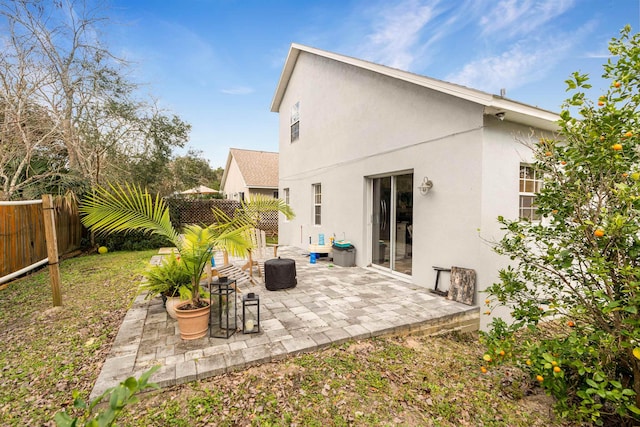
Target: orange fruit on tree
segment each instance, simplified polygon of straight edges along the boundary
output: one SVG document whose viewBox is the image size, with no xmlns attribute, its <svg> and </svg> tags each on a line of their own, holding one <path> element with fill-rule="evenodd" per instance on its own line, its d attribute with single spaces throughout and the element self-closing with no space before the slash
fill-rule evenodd
<svg viewBox="0 0 640 427">
<path fill-rule="evenodd" d="M 500 356 L 505 356 L 505 352 L 506 351 L 502 350 L 499 352 Z"/>
<path fill-rule="evenodd" d="M 556 366 L 557 364 L 557 362 L 555 361 L 553 361 L 551 362 L 552 366 Z"/>
<path fill-rule="evenodd" d="M 598 106 L 603 106 L 606 104 L 602 101 L 598 101 Z"/>
<path fill-rule="evenodd" d="M 552 156 L 552 152 L 550 151 L 546 151 L 545 154 L 545 156 L 549 157 Z"/>
<path fill-rule="evenodd" d="M 594 236 L 597 237 L 603 237 L 605 233 L 603 229 L 596 229 L 594 232 Z"/>
<path fill-rule="evenodd" d="M 490 304 L 490 300 L 488 299 L 487 299 L 485 300 L 485 304 L 488 304 L 486 305 Z"/>
<path fill-rule="evenodd" d="M 559 366 L 555 366 L 553 370 L 556 374 L 557 373 L 561 372 L 561 368 Z"/>
<path fill-rule="evenodd" d="M 621 85 L 622 84 L 618 81 L 615 81 L 614 83 L 614 87 L 619 88 Z"/>
<path fill-rule="evenodd" d="M 537 381 L 542 382 L 544 381 L 544 377 L 540 375 L 537 375 L 536 377 Z"/>
<path fill-rule="evenodd" d="M 525 363 L 527 364 L 525 365 L 531 366 L 532 364 L 531 360 L 527 359 Z"/>
<path fill-rule="evenodd" d="M 575 322 L 571 320 L 570 319 L 567 323 L 568 326 L 571 327 L 575 327 Z"/>
<path fill-rule="evenodd" d="M 633 135 L 634 134 L 630 131 L 627 132 L 623 135 L 626 137 L 632 137 Z"/>
<path fill-rule="evenodd" d="M 616 151 L 618 151 L 622 150 L 623 147 L 622 144 L 618 143 L 614 144 L 613 144 L 611 148 Z"/>
<path fill-rule="evenodd" d="M 483 373 L 487 373 L 487 371 L 486 367 L 482 366 L 481 367 L 481 372 Z"/>
<path fill-rule="evenodd" d="M 485 315 L 489 315 L 492 313 L 490 312 L 492 311 L 488 310 L 484 312 Z"/>
</svg>

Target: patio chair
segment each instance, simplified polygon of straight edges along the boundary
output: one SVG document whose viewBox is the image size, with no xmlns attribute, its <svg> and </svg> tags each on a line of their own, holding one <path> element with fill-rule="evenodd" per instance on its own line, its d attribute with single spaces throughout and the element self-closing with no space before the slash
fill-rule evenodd
<svg viewBox="0 0 640 427">
<path fill-rule="evenodd" d="M 244 270 L 249 270 L 250 281 L 255 284 L 256 283 L 253 276 L 253 271 L 254 267 L 257 267 L 259 277 L 263 280 L 264 276 L 264 261 L 277 257 L 277 253 L 278 245 L 266 243 L 266 234 L 264 230 L 253 228 L 248 231 L 248 237 L 251 241 L 251 249 L 248 250 L 247 257 L 248 259 L 246 264 L 241 268 Z"/>
</svg>

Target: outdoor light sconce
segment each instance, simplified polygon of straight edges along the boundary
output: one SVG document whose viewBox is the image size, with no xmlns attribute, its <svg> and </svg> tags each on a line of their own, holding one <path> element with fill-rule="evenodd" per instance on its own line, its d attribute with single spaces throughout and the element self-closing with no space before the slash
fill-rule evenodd
<svg viewBox="0 0 640 427">
<path fill-rule="evenodd" d="M 243 333 L 247 334 L 260 333 L 260 315 L 259 296 L 254 293 L 248 293 L 247 295 L 243 295 L 242 302 L 242 313 Z"/>
<path fill-rule="evenodd" d="M 432 181 L 427 177 L 424 177 L 422 183 L 418 188 L 420 192 L 423 196 L 425 195 L 432 189 L 433 185 Z"/>
</svg>

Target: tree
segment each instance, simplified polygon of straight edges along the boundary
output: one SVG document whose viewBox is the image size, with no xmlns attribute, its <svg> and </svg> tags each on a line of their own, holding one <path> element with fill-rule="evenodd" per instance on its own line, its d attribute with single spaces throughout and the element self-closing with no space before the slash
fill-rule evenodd
<svg viewBox="0 0 640 427">
<path fill-rule="evenodd" d="M 223 172 L 223 168 L 212 169 L 207 159 L 202 158 L 202 151 L 189 149 L 185 156 L 177 156 L 168 164 L 169 173 L 163 183 L 162 194 L 169 194 L 202 185 L 215 189 L 219 189 L 221 179 Z"/>
<path fill-rule="evenodd" d="M 169 115 L 157 108 L 154 103 L 136 99 L 137 86 L 123 78 L 127 63 L 111 54 L 101 42 L 100 33 L 106 21 L 100 2 L 88 0 L 60 0 L 53 2 L 41 0 L 0 0 L 0 20 L 6 27 L 7 36 L 0 57 L 1 101 L 4 113 L 1 117 L 3 150 L 0 154 L 0 184 L 3 198 L 14 197 L 22 186 L 34 190 L 52 187 L 52 183 L 63 189 L 80 188 L 79 183 L 100 184 L 107 175 L 112 182 L 136 181 L 153 187 L 165 172 L 174 147 L 184 147 L 191 127 L 174 115 Z"/>
<path fill-rule="evenodd" d="M 140 125 L 138 138 L 139 142 L 133 152 L 128 154 L 131 163 L 132 181 L 152 190 L 156 190 L 165 176 L 170 172 L 168 166 L 171 160 L 173 147 L 184 147 L 188 139 L 191 126 L 183 121 L 176 115 L 169 117 L 154 109 L 152 115 L 140 120 Z"/>
<path fill-rule="evenodd" d="M 0 58 L 0 200 L 9 200 L 40 180 L 56 179 L 63 172 L 60 163 L 54 163 L 48 168 L 39 167 L 41 159 L 47 156 L 58 157 L 65 151 L 61 139 L 61 128 L 47 110 L 34 101 L 38 91 L 50 81 L 49 76 L 37 67 L 37 59 L 32 49 L 28 48 L 25 37 L 14 37 L 6 39 Z"/>
<path fill-rule="evenodd" d="M 533 148 L 536 160 L 534 167 L 544 175 L 543 188 L 534 201 L 543 219 L 539 223 L 498 218 L 506 231 L 504 238 L 494 247 L 497 252 L 511 257 L 515 265 L 500 271 L 500 282 L 490 286 L 488 304 L 508 305 L 514 322 L 495 319 L 490 332 L 483 337 L 490 346 L 484 361 L 513 359 L 557 399 L 560 415 L 576 414 L 578 418 L 598 424 L 611 420 L 619 425 L 637 423 L 640 419 L 640 195 L 640 34 L 631 35 L 627 26 L 618 38 L 611 41 L 609 49 L 613 58 L 605 64 L 603 77 L 611 82 L 606 92 L 594 102 L 585 93 L 591 89 L 588 76 L 575 73 L 566 81 L 571 95 L 562 105 L 559 138 L 541 139 Z"/>
</svg>

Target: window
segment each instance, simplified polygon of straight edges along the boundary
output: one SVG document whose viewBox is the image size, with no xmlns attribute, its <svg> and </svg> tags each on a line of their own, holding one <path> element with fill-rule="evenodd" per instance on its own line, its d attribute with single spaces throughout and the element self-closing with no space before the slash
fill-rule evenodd
<svg viewBox="0 0 640 427">
<path fill-rule="evenodd" d="M 313 203 L 314 221 L 314 225 L 321 225 L 321 184 L 313 184 Z"/>
<path fill-rule="evenodd" d="M 292 106 L 291 111 L 291 143 L 299 139 L 299 102 L 298 102 Z"/>
<path fill-rule="evenodd" d="M 240 201 L 244 201 L 245 199 L 245 193 L 243 192 L 239 192 L 238 194 L 238 198 Z"/>
<path fill-rule="evenodd" d="M 540 216 L 535 205 L 535 199 L 536 195 L 540 190 L 542 186 L 542 177 L 540 173 L 535 170 L 531 165 L 521 165 L 520 166 L 519 191 L 519 218 L 533 221 L 540 220 Z"/>
<path fill-rule="evenodd" d="M 277 190 L 273 192 L 273 198 L 277 199 L 279 195 L 279 193 Z"/>
</svg>

